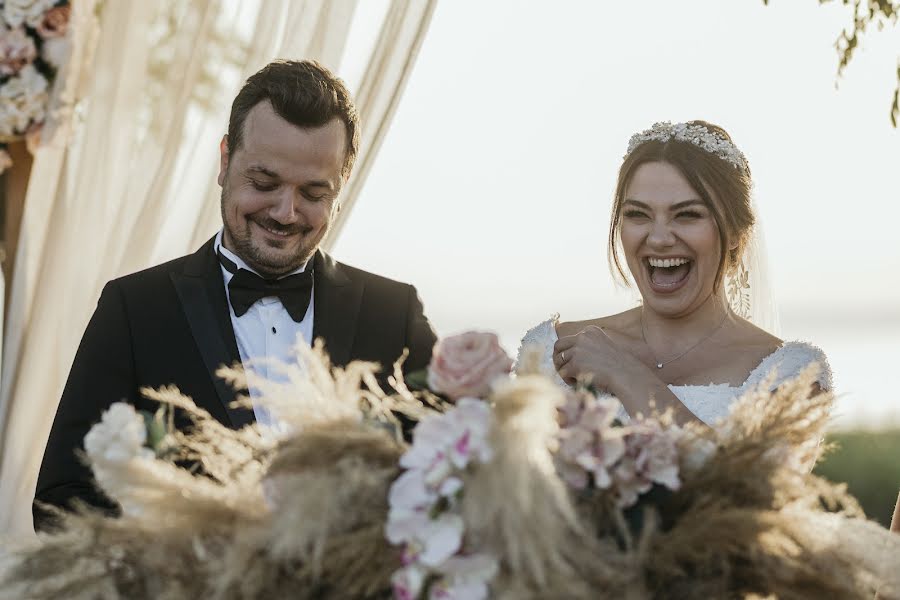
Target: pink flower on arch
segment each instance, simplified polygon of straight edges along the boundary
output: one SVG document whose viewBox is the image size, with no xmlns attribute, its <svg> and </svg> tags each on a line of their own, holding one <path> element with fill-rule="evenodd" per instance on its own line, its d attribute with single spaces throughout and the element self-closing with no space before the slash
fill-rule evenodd
<svg viewBox="0 0 900 600">
<path fill-rule="evenodd" d="M 71 8 L 69 5 L 53 7 L 43 14 L 43 17 L 35 29 L 41 37 L 45 39 L 60 37 L 67 33 L 70 18 Z"/>
</svg>

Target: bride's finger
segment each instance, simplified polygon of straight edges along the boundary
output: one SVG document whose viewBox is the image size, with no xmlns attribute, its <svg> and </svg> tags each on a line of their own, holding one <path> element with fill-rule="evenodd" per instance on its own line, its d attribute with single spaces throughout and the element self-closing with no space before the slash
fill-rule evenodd
<svg viewBox="0 0 900 600">
<path fill-rule="evenodd" d="M 553 350 L 554 354 L 558 354 L 563 351 L 569 350 L 575 346 L 577 342 L 576 336 L 565 336 L 567 337 L 560 338 L 555 342 Z"/>
<path fill-rule="evenodd" d="M 566 350 L 563 350 L 559 352 L 554 352 L 552 358 L 554 366 L 558 369 L 562 368 L 565 364 L 571 357 L 571 351 L 570 349 L 568 356 Z"/>
</svg>

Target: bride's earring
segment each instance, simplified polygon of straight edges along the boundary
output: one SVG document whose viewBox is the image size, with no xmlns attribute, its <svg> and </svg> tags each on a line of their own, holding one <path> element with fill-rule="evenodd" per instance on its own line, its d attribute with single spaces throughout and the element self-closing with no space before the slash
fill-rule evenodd
<svg viewBox="0 0 900 600">
<path fill-rule="evenodd" d="M 742 257 L 735 269 L 728 279 L 726 289 L 726 294 L 732 309 L 735 313 L 745 319 L 749 319 L 751 309 L 749 288 L 750 290 L 749 273 Z"/>
</svg>

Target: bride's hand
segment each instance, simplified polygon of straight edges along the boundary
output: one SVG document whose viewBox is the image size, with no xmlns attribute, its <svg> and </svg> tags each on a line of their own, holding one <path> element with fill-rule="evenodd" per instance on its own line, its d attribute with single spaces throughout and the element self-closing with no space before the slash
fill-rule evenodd
<svg viewBox="0 0 900 600">
<path fill-rule="evenodd" d="M 554 347 L 553 361 L 561 378 L 571 385 L 583 381 L 611 394 L 622 403 L 629 415 L 650 414 L 654 407 L 659 410 L 673 409 L 676 421 L 681 423 L 696 419 L 692 412 L 683 405 L 657 373 L 632 354 L 618 345 L 600 327 L 592 325 L 576 334 L 559 338 Z"/>
<path fill-rule="evenodd" d="M 554 347 L 553 362 L 561 378 L 571 385 L 579 381 L 589 383 L 595 387 L 616 394 L 614 378 L 634 376 L 647 370 L 639 360 L 627 351 L 621 348 L 598 326 L 592 325 L 575 334 L 559 338 Z"/>
</svg>

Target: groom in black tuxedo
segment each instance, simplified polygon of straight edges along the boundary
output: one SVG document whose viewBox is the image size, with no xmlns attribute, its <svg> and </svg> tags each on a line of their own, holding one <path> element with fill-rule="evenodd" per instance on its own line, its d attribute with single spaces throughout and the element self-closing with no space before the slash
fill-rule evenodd
<svg viewBox="0 0 900 600">
<path fill-rule="evenodd" d="M 378 362 L 388 369 L 408 347 L 407 371 L 426 367 L 436 338 L 414 287 L 339 263 L 318 248 L 340 208 L 340 193 L 353 165 L 359 142 L 358 115 L 344 83 L 317 63 L 277 61 L 250 77 L 233 102 L 227 134 L 221 142 L 220 186 L 223 229 L 195 253 L 107 283 L 79 347 L 57 411 L 39 475 L 35 501 L 68 508 L 73 498 L 114 511 L 116 506 L 93 485 L 90 471 L 75 457 L 86 433 L 111 403 L 125 399 L 140 409 L 153 411 L 159 406 L 140 397 L 139 388 L 173 384 L 223 423 L 235 429 L 254 421 L 272 425 L 271 416 L 257 405 L 251 410 L 232 408 L 235 392 L 213 374 L 220 365 L 260 358 L 290 359 L 290 348 L 299 334 L 307 342 L 321 337 L 335 365 L 358 359 Z M 47 513 L 34 505 L 35 529 L 46 529 L 51 522 Z"/>
</svg>

